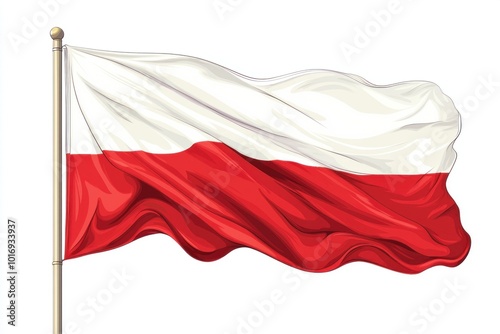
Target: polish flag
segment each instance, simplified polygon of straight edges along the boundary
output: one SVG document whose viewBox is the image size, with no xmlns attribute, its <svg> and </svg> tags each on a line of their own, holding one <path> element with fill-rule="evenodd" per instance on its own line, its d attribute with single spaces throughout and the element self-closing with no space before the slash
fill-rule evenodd
<svg viewBox="0 0 500 334">
<path fill-rule="evenodd" d="M 67 46 L 65 50 L 67 81 L 67 212 L 65 258 L 70 259 L 119 247 L 149 234 L 162 233 L 169 235 L 194 258 L 205 261 L 217 260 L 238 247 L 252 248 L 291 266 L 313 272 L 329 271 L 352 261 L 364 261 L 405 273 L 417 273 L 435 265 L 456 266 L 463 261 L 470 249 L 470 238 L 461 225 L 458 207 L 446 190 L 446 180 L 457 156 L 452 146 L 460 130 L 460 117 L 451 100 L 432 82 L 411 81 L 385 86 L 374 85 L 355 75 L 323 70 L 309 70 L 268 79 L 254 79 L 201 59 L 181 55 L 107 52 Z"/>
</svg>

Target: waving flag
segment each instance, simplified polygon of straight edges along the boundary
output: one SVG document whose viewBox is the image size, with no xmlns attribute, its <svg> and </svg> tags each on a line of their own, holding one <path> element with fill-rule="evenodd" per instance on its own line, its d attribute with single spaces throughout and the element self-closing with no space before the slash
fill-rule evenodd
<svg viewBox="0 0 500 334">
<path fill-rule="evenodd" d="M 471 240 L 461 226 L 458 207 L 446 190 L 446 180 L 456 158 L 452 145 L 459 133 L 460 117 L 451 100 L 432 82 L 412 81 L 384 86 L 374 85 L 357 76 L 325 70 L 310 70 L 269 79 L 253 79 L 207 61 L 182 55 L 125 53 L 92 50 L 67 46 L 66 51 L 68 112 L 67 157 L 68 170 L 67 189 L 66 259 L 112 249 L 153 233 L 166 233 L 195 258 L 207 261 L 219 259 L 235 248 L 250 247 L 294 267 L 310 271 L 328 271 L 353 261 L 365 261 L 404 273 L 416 273 L 435 265 L 456 266 L 467 256 Z"/>
</svg>

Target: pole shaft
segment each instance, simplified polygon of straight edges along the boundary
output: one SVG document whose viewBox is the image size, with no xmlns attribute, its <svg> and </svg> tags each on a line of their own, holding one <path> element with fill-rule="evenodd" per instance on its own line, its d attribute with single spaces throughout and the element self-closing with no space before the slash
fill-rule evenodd
<svg viewBox="0 0 500 334">
<path fill-rule="evenodd" d="M 50 34 L 53 40 L 53 138 L 53 260 L 52 264 L 53 270 L 53 334 L 62 334 L 62 39 L 64 36 L 62 29 L 56 27 L 51 30 Z"/>
</svg>

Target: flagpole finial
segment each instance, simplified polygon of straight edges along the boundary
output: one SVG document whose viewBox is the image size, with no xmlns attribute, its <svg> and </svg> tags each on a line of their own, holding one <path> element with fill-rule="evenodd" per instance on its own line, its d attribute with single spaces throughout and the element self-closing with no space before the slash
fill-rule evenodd
<svg viewBox="0 0 500 334">
<path fill-rule="evenodd" d="M 62 39 L 64 36 L 64 32 L 61 28 L 57 27 L 55 27 L 50 30 L 50 35 L 53 40 L 60 39 Z"/>
</svg>

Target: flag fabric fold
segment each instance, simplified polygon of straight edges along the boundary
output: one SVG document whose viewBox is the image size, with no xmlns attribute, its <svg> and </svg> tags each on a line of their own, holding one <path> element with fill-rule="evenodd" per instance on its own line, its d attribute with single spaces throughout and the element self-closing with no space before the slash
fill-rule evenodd
<svg viewBox="0 0 500 334">
<path fill-rule="evenodd" d="M 416 273 L 436 265 L 456 266 L 467 256 L 471 239 L 461 226 L 458 207 L 446 190 L 446 180 L 456 158 L 452 145 L 459 133 L 460 117 L 451 101 L 433 82 L 413 81 L 384 86 L 374 85 L 357 76 L 325 70 L 309 70 L 269 79 L 254 79 L 201 59 L 181 55 L 107 52 L 66 46 L 67 87 L 67 213 L 65 259 L 117 248 L 150 233 L 168 234 L 193 257 L 205 261 L 217 260 L 238 247 L 250 247 L 294 267 L 315 272 L 328 271 L 353 261 L 365 261 L 404 273 Z"/>
</svg>

